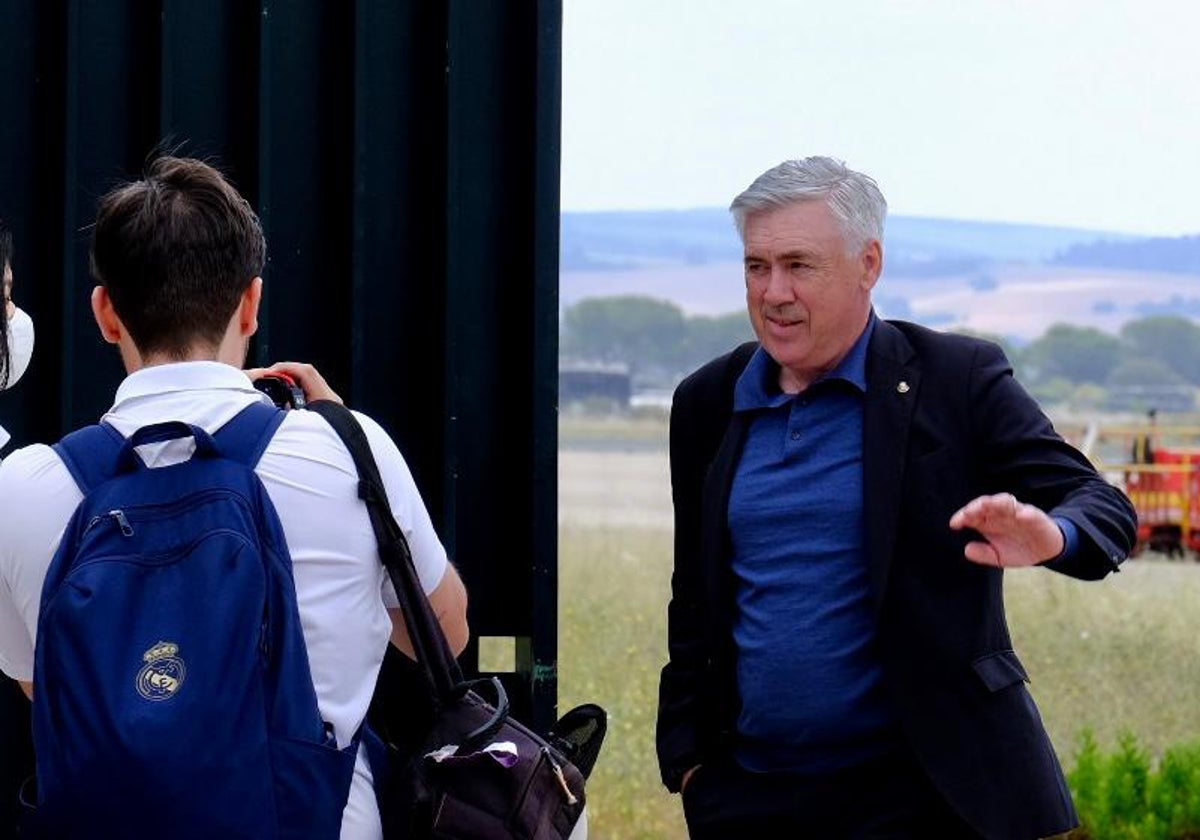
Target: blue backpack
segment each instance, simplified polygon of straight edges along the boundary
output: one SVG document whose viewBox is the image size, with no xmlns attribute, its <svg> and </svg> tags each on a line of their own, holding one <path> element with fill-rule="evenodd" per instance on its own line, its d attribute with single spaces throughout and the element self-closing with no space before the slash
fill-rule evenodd
<svg viewBox="0 0 1200 840">
<path fill-rule="evenodd" d="M 213 435 L 178 421 L 145 427 L 126 440 L 110 426 L 92 426 L 69 435 L 54 447 L 86 495 L 68 526 L 45 579 L 37 631 L 33 722 L 37 767 L 37 805 L 28 822 L 34 836 L 204 839 L 338 838 L 360 739 L 341 751 L 319 713 L 298 612 L 290 557 L 275 509 L 253 468 L 285 414 L 267 405 L 253 405 Z M 134 447 L 191 436 L 196 453 L 184 463 L 150 469 L 141 464 Z"/>
</svg>

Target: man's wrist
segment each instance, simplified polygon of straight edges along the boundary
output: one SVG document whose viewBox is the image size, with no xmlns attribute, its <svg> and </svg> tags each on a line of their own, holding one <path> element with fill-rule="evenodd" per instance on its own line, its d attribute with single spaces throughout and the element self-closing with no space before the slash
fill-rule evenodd
<svg viewBox="0 0 1200 840">
<path fill-rule="evenodd" d="M 1063 539 L 1063 546 L 1058 554 L 1041 562 L 1046 563 L 1051 563 L 1073 557 L 1076 553 L 1080 542 L 1078 528 L 1074 523 L 1064 517 L 1058 516 L 1051 516 L 1052 520 L 1059 529 Z"/>
</svg>

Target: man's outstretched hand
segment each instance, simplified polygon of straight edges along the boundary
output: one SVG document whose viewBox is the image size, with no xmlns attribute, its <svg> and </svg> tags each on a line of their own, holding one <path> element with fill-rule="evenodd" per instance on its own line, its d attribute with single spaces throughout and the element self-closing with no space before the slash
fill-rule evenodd
<svg viewBox="0 0 1200 840">
<path fill-rule="evenodd" d="M 979 533 L 985 541 L 969 541 L 964 551 L 966 558 L 982 565 L 1004 568 L 1032 566 L 1057 557 L 1064 549 L 1064 536 L 1057 523 L 1043 511 L 1032 505 L 1021 503 L 1011 493 L 981 496 L 968 503 L 951 517 L 948 525 L 955 530 L 969 528 Z"/>
</svg>

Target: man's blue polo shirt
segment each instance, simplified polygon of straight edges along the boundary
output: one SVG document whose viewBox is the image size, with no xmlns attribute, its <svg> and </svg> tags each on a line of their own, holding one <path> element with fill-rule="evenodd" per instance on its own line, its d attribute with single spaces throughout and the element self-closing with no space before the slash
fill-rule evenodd
<svg viewBox="0 0 1200 840">
<path fill-rule="evenodd" d="M 884 694 L 864 544 L 863 487 L 863 409 L 866 386 L 866 351 L 875 323 L 874 314 L 842 363 L 796 396 L 779 391 L 779 366 L 760 346 L 735 386 L 734 411 L 753 415 L 731 491 L 727 517 L 733 545 L 732 567 L 737 583 L 738 617 L 733 631 L 738 651 L 737 677 L 741 701 L 737 758 L 747 769 L 822 773 L 857 764 L 887 750 L 894 742 L 894 714 Z"/>
</svg>

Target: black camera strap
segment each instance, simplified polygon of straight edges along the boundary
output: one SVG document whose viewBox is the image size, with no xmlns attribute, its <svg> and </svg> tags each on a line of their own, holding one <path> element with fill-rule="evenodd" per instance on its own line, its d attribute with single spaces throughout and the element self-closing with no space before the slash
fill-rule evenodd
<svg viewBox="0 0 1200 840">
<path fill-rule="evenodd" d="M 378 466 L 361 426 L 350 410 L 336 402 L 321 400 L 308 403 L 307 408 L 323 417 L 338 435 L 354 460 L 359 476 L 359 495 L 365 502 L 376 537 L 381 560 L 393 583 L 416 658 L 439 705 L 459 693 L 463 683 L 463 675 L 418 578 L 407 541 L 391 510 Z"/>
</svg>

